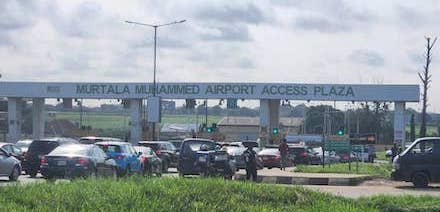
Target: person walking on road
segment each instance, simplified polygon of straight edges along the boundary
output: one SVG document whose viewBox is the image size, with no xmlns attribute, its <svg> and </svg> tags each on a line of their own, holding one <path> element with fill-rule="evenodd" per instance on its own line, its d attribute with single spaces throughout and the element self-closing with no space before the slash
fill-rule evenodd
<svg viewBox="0 0 440 212">
<path fill-rule="evenodd" d="M 279 145 L 279 149 L 281 157 L 281 161 L 280 168 L 281 170 L 285 170 L 285 168 L 287 165 L 288 150 L 288 146 L 286 142 L 286 139 L 283 139 L 283 142 Z"/>
<path fill-rule="evenodd" d="M 245 151 L 243 153 L 246 165 L 246 179 L 249 180 L 252 176 L 252 180 L 255 182 L 257 182 L 257 168 L 256 153 L 253 149 L 252 145 L 249 145 Z"/>
</svg>

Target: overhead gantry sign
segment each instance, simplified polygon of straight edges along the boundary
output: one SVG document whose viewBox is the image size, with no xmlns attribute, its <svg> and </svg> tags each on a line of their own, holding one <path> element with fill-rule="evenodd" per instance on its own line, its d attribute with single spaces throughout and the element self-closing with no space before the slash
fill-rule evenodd
<svg viewBox="0 0 440 212">
<path fill-rule="evenodd" d="M 419 102 L 419 85 L 393 85 L 359 84 L 311 84 L 289 83 L 158 83 L 156 87 L 156 95 L 164 99 L 224 99 L 228 98 L 241 99 L 255 99 L 260 100 L 260 126 L 265 129 L 278 128 L 279 120 L 279 100 L 336 101 L 386 101 L 395 103 L 394 124 L 394 141 L 405 142 L 405 121 L 404 116 L 405 102 Z M 9 112 L 8 110 L 9 127 L 8 140 L 14 142 L 21 136 L 20 122 L 21 112 L 18 105 L 21 98 L 33 98 L 34 104 L 34 121 L 33 125 L 35 139 L 44 136 L 44 120 L 43 111 L 45 98 L 67 98 L 90 99 L 129 99 L 131 111 L 131 139 L 133 143 L 139 138 L 141 127 L 141 100 L 153 96 L 153 83 L 100 83 L 62 82 L 58 83 L 48 82 L 0 82 L 0 97 L 8 97 Z"/>
</svg>

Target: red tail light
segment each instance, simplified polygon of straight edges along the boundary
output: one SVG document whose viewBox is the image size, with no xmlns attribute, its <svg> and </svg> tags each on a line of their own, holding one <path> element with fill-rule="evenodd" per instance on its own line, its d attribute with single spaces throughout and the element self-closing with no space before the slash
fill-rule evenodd
<svg viewBox="0 0 440 212">
<path fill-rule="evenodd" d="M 77 164 L 81 166 L 85 166 L 87 164 L 87 160 L 83 158 L 80 158 L 77 163 Z"/>
<path fill-rule="evenodd" d="M 160 150 L 156 150 L 155 152 L 157 155 L 161 154 L 161 151 Z"/>
<path fill-rule="evenodd" d="M 48 165 L 48 163 L 47 158 L 43 156 L 40 160 L 41 165 Z"/>
<path fill-rule="evenodd" d="M 120 160 L 122 160 L 124 157 L 124 155 L 117 155 L 115 158 L 115 159 Z"/>
</svg>

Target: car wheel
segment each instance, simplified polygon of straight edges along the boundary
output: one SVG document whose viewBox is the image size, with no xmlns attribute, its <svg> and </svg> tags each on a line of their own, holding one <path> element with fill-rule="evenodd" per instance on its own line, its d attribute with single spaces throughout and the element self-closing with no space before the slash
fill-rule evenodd
<svg viewBox="0 0 440 212">
<path fill-rule="evenodd" d="M 14 167 L 10 176 L 9 175 L 9 180 L 12 181 L 17 181 L 20 174 L 20 168 L 18 166 L 14 166 Z"/>
<path fill-rule="evenodd" d="M 111 178 L 116 180 L 118 176 L 117 171 L 117 167 L 113 167 L 112 170 Z"/>
<path fill-rule="evenodd" d="M 95 168 L 92 168 L 89 173 L 88 178 L 92 179 L 96 179 L 97 177 L 97 172 Z"/>
<path fill-rule="evenodd" d="M 412 180 L 414 186 L 420 188 L 424 188 L 428 186 L 429 181 L 428 177 L 425 173 L 421 172 L 417 172 L 419 173 L 415 173 Z"/>
<path fill-rule="evenodd" d="M 163 173 L 167 173 L 168 171 L 169 164 L 167 160 L 164 160 L 162 164 L 162 171 Z"/>
<path fill-rule="evenodd" d="M 161 177 L 162 175 L 162 173 L 160 169 L 159 169 L 157 173 L 156 171 L 156 177 Z"/>
<path fill-rule="evenodd" d="M 127 165 L 124 173 L 124 177 L 125 175 L 126 177 L 130 175 L 130 167 L 131 166 Z"/>
<path fill-rule="evenodd" d="M 32 169 L 28 171 L 27 170 L 27 174 L 29 174 L 31 178 L 35 178 L 37 174 L 38 171 L 33 169 Z"/>
</svg>

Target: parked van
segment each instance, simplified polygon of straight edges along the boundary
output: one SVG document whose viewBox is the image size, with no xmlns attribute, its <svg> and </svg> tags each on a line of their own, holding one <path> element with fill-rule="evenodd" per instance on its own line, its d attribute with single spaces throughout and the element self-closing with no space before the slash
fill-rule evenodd
<svg viewBox="0 0 440 212">
<path fill-rule="evenodd" d="M 412 182 L 415 187 L 427 187 L 429 183 L 436 182 L 440 182 L 440 137 L 428 137 L 424 138 L 420 138 L 415 141 L 403 152 L 394 158 L 393 163 L 392 180 Z"/>
</svg>

